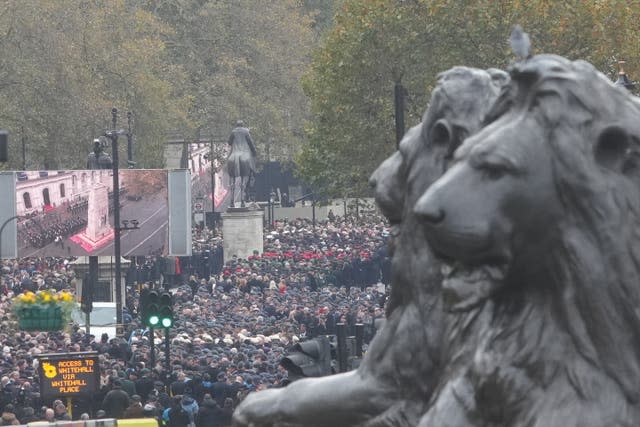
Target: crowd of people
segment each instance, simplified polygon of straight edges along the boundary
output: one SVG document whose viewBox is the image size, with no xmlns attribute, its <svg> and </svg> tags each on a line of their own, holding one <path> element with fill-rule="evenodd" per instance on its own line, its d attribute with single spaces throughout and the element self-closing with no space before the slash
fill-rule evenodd
<svg viewBox="0 0 640 427">
<path fill-rule="evenodd" d="M 54 213 L 50 213 L 40 218 L 31 218 L 20 224 L 18 228 L 19 237 L 23 243 L 34 248 L 41 248 L 54 242 L 58 243 L 70 236 L 77 233 L 87 226 L 86 214 L 83 218 L 79 216 L 68 216 L 62 217 L 58 214 Z"/>
<path fill-rule="evenodd" d="M 60 332 L 28 332 L 16 330 L 10 315 L 10 298 L 19 292 L 49 288 L 76 290 L 76 276 L 69 259 L 37 259 L 3 260 L 2 267 L 0 317 L 2 324 L 0 361 L 2 418 L 25 420 L 67 419 L 70 415 L 63 402 L 43 400 L 39 394 L 37 356 L 44 353 L 96 351 L 99 356 L 101 376 L 100 391 L 89 400 L 75 399 L 72 417 L 155 417 L 170 426 L 226 426 L 236 405 L 249 392 L 288 384 L 288 372 L 278 363 L 296 342 L 318 336 L 335 334 L 337 323 L 345 323 L 351 336 L 357 323 L 365 325 L 367 342 L 373 335 L 375 320 L 383 317 L 391 265 L 386 252 L 387 226 L 377 215 L 332 219 L 314 225 L 308 220 L 279 221 L 265 230 L 264 251 L 245 259 L 232 258 L 226 264 L 222 262 L 222 238 L 217 229 L 193 228 L 193 256 L 180 259 L 136 258 L 127 277 L 126 307 L 131 319 L 126 337 L 93 336 L 76 327 Z M 164 337 L 157 330 L 153 336 L 143 327 L 137 314 L 140 288 L 171 286 L 174 302 L 175 323 L 171 331 L 170 363 L 166 366 L 161 344 Z M 151 339 L 157 344 L 151 355 Z"/>
</svg>

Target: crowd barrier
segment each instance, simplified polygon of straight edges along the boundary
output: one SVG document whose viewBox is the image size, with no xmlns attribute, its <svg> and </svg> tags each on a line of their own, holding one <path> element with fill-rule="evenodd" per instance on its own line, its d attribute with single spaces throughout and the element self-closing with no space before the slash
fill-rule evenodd
<svg viewBox="0 0 640 427">
<path fill-rule="evenodd" d="M 94 427 L 158 427 L 158 422 L 152 418 L 142 418 L 138 419 L 123 419 L 119 420 L 113 419 L 85 420 L 87 421 L 59 421 L 51 423 L 52 422 L 43 421 L 33 422 L 25 425 L 17 426 L 15 427 Z"/>
</svg>

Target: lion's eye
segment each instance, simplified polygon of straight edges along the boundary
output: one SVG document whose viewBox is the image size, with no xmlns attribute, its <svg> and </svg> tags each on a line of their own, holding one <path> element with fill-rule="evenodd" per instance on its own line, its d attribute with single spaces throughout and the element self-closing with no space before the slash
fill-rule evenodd
<svg viewBox="0 0 640 427">
<path fill-rule="evenodd" d="M 483 176 L 491 180 L 497 180 L 503 177 L 507 172 L 506 168 L 502 167 L 498 165 L 484 165 L 481 169 Z"/>
</svg>

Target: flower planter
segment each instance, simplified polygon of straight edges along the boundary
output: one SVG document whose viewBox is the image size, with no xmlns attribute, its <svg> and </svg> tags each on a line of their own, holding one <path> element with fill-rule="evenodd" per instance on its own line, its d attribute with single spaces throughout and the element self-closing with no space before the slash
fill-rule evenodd
<svg viewBox="0 0 640 427">
<path fill-rule="evenodd" d="M 17 315 L 19 327 L 22 330 L 49 331 L 58 331 L 63 330 L 65 324 L 61 306 L 49 305 L 45 307 L 33 307 L 23 308 L 18 311 Z"/>
</svg>

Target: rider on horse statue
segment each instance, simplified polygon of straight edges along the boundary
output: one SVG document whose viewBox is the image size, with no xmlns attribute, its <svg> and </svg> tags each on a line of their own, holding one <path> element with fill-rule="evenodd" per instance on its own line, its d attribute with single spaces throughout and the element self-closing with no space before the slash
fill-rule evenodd
<svg viewBox="0 0 640 427">
<path fill-rule="evenodd" d="M 235 200 L 236 178 L 240 176 L 240 195 L 241 207 L 245 207 L 245 192 L 247 184 L 256 171 L 256 162 L 257 152 L 248 128 L 245 127 L 243 120 L 238 120 L 231 134 L 228 141 L 230 148 L 230 153 L 227 159 L 227 170 L 231 180 L 231 207 L 235 207 Z"/>
</svg>

